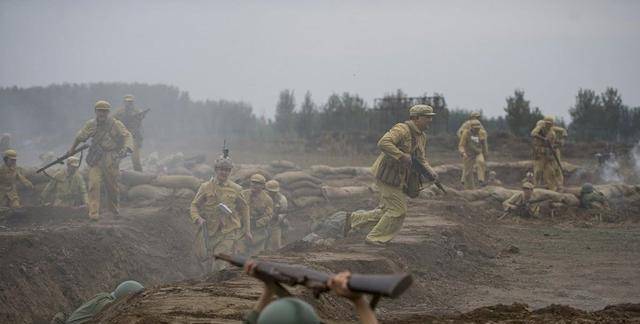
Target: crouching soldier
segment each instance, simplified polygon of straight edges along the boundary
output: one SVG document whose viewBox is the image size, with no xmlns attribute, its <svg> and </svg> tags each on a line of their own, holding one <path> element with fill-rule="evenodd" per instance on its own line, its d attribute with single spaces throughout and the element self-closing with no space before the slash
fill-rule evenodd
<svg viewBox="0 0 640 324">
<path fill-rule="evenodd" d="M 0 168 L 0 207 L 8 207 L 13 209 L 21 207 L 20 198 L 17 189 L 17 182 L 19 182 L 31 190 L 33 190 L 34 186 L 23 174 L 22 169 L 17 166 L 17 153 L 14 149 L 9 149 L 4 152 L 3 156 L 4 164 Z"/>
<path fill-rule="evenodd" d="M 259 174 L 255 174 L 250 177 L 251 188 L 243 191 L 243 195 L 247 200 L 249 206 L 251 229 L 253 237 L 253 242 L 249 243 L 247 253 L 254 255 L 266 250 L 269 238 L 269 234 L 271 227 L 273 215 L 274 205 L 273 201 L 265 191 L 265 185 L 266 181 L 265 177 Z"/>
<path fill-rule="evenodd" d="M 42 202 L 48 206 L 50 205 L 58 207 L 84 207 L 87 203 L 88 197 L 85 182 L 83 178 L 77 171 L 80 165 L 80 159 L 76 157 L 69 157 L 66 162 L 66 169 L 58 171 L 51 179 L 44 189 L 41 195 Z"/>
<path fill-rule="evenodd" d="M 266 181 L 266 190 L 268 194 L 273 201 L 274 205 L 274 214 L 271 227 L 270 238 L 267 249 L 272 250 L 277 250 L 281 248 L 285 239 L 285 234 L 289 227 L 289 223 L 286 217 L 287 216 L 288 202 L 287 198 L 280 192 L 280 187 L 278 181 L 274 180 Z"/>
<path fill-rule="evenodd" d="M 508 199 L 503 202 L 504 212 L 503 217 L 509 214 L 525 218 L 539 217 L 539 205 L 535 203 L 532 199 L 534 186 L 532 183 L 526 182 L 522 184 L 522 192 L 518 192 Z"/>
</svg>

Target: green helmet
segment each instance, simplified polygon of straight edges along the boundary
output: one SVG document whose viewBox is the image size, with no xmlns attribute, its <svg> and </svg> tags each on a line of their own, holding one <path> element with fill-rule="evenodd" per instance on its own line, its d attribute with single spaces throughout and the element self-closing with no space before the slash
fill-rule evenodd
<svg viewBox="0 0 640 324">
<path fill-rule="evenodd" d="M 582 187 L 581 188 L 581 193 L 590 193 L 594 191 L 594 188 L 592 184 L 590 183 L 584 183 Z"/>
<path fill-rule="evenodd" d="M 288 297 L 279 299 L 269 304 L 259 315 L 257 323 L 260 324 L 306 324 L 308 323 L 319 324 L 320 320 L 311 305 L 299 299 Z"/>
<path fill-rule="evenodd" d="M 112 296 L 117 299 L 129 294 L 133 294 L 141 291 L 145 289 L 144 288 L 141 284 L 136 281 L 130 280 L 129 280 L 121 283 L 120 283 L 112 293 Z"/>
</svg>

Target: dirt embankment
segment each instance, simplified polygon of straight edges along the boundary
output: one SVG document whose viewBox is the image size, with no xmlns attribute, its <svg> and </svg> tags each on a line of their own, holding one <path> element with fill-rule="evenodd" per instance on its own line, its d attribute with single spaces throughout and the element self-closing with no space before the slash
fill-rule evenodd
<svg viewBox="0 0 640 324">
<path fill-rule="evenodd" d="M 2 259 L 0 266 L 0 323 L 48 323 L 55 311 L 69 312 L 96 293 L 103 291 L 112 291 L 119 282 L 129 279 L 137 280 L 148 286 L 195 277 L 200 271 L 190 252 L 192 243 L 190 225 L 187 220 L 170 211 L 154 208 L 124 209 L 120 219 L 106 218 L 97 223 L 88 222 L 84 211 L 70 209 L 42 208 L 27 208 L 27 214 L 4 220 L 0 232 L 0 255 Z"/>
</svg>

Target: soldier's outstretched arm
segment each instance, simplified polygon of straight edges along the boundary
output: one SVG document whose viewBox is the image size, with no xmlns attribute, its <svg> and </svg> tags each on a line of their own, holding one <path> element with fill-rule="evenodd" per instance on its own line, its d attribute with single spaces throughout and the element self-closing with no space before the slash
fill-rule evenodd
<svg viewBox="0 0 640 324">
<path fill-rule="evenodd" d="M 460 136 L 458 147 L 458 150 L 460 154 L 462 157 L 466 157 L 466 152 L 465 148 L 467 144 L 468 138 L 468 130 L 463 130 L 463 131 Z"/>
</svg>

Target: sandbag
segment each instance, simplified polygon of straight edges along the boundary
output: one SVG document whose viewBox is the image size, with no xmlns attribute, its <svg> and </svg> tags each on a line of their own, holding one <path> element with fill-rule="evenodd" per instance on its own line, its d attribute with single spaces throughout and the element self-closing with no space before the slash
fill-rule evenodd
<svg viewBox="0 0 640 324">
<path fill-rule="evenodd" d="M 570 206 L 579 206 L 579 199 L 575 195 L 567 193 L 560 193 L 553 191 L 545 189 L 534 189 L 532 200 L 536 201 L 537 200 L 550 200 L 550 201 L 563 203 Z"/>
<path fill-rule="evenodd" d="M 128 190 L 127 195 L 128 199 L 133 201 L 140 200 L 155 200 L 166 199 L 172 194 L 172 190 L 168 188 L 159 187 L 145 184 L 141 185 L 135 186 Z"/>
<path fill-rule="evenodd" d="M 313 182 L 306 180 L 301 180 L 303 181 L 298 181 L 293 183 L 287 184 L 283 184 L 282 187 L 290 191 L 293 191 L 298 190 L 304 188 L 320 188 L 320 185 L 314 182 Z"/>
<path fill-rule="evenodd" d="M 174 175 L 163 175 L 157 177 L 152 183 L 152 185 L 158 186 L 175 189 L 188 188 L 186 189 L 198 190 L 198 189 L 203 181 L 197 178 L 192 176 Z"/>
<path fill-rule="evenodd" d="M 310 171 L 313 176 L 320 177 L 327 176 L 325 175 L 333 174 L 333 168 L 327 165 L 313 165 L 310 167 Z"/>
<path fill-rule="evenodd" d="M 143 184 L 150 184 L 157 176 L 153 174 L 135 171 L 127 170 L 120 170 L 120 181 L 124 184 L 130 186 L 135 186 Z"/>
<path fill-rule="evenodd" d="M 208 180 L 213 176 L 214 172 L 213 168 L 206 164 L 204 164 L 200 163 L 202 164 L 198 164 L 194 165 L 191 169 L 192 173 L 195 177 L 205 180 Z"/>
<path fill-rule="evenodd" d="M 308 197 L 301 197 L 292 199 L 294 205 L 300 208 L 302 208 L 310 206 L 317 204 L 324 203 L 325 201 L 326 200 L 322 197 L 312 197 L 306 196 Z"/>
<path fill-rule="evenodd" d="M 183 166 L 178 166 L 174 167 L 167 169 L 167 174 L 172 175 L 192 176 L 193 175 L 192 172 L 185 167 Z"/>
<path fill-rule="evenodd" d="M 172 194 L 177 198 L 189 200 L 192 200 L 195 196 L 196 192 L 193 190 L 185 188 L 181 188 L 183 189 L 178 189 Z"/>
<path fill-rule="evenodd" d="M 274 176 L 274 179 L 278 181 L 282 185 L 287 185 L 298 181 L 307 180 L 317 184 L 321 184 L 323 182 L 320 179 L 302 171 L 289 171 L 281 173 Z"/>
<path fill-rule="evenodd" d="M 269 163 L 269 167 L 274 168 L 272 169 L 284 171 L 287 170 L 300 170 L 300 169 L 297 165 L 290 161 L 284 160 L 274 160 Z"/>
<path fill-rule="evenodd" d="M 294 198 L 302 197 L 307 196 L 314 196 L 323 197 L 323 190 L 319 187 L 317 188 L 301 188 L 292 192 L 291 195 Z"/>
<path fill-rule="evenodd" d="M 242 182 L 247 179 L 252 175 L 257 173 L 263 175 L 266 179 L 270 179 L 272 178 L 272 174 L 264 169 L 260 167 L 257 167 L 253 166 L 251 167 L 243 167 L 235 172 L 231 175 L 231 180 L 232 178 L 234 182 Z"/>
<path fill-rule="evenodd" d="M 323 195 L 328 199 L 346 199 L 367 196 L 372 194 L 373 192 L 370 187 L 362 186 L 333 187 L 327 186 L 323 186 L 322 191 Z"/>
</svg>

